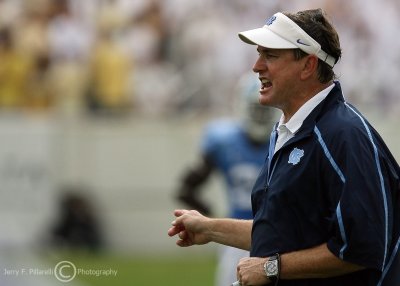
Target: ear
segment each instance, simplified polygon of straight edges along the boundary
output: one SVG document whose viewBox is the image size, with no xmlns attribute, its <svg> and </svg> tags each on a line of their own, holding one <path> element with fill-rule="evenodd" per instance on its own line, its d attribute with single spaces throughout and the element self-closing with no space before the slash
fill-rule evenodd
<svg viewBox="0 0 400 286">
<path fill-rule="evenodd" d="M 304 58 L 304 63 L 303 68 L 301 72 L 301 79 L 304 80 L 308 79 L 314 75 L 315 73 L 315 76 L 317 71 L 318 65 L 318 57 L 315 55 L 309 55 Z"/>
</svg>

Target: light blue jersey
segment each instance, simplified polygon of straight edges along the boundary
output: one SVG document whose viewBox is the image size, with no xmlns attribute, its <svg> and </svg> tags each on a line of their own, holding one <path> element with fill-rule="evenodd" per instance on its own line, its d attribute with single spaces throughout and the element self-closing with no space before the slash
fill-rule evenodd
<svg viewBox="0 0 400 286">
<path fill-rule="evenodd" d="M 246 135 L 239 122 L 228 120 L 219 120 L 208 124 L 201 145 L 201 151 L 215 166 L 222 173 L 227 189 L 227 195 L 229 207 L 229 216 L 233 218 L 246 219 L 252 219 L 251 200 L 251 191 L 257 177 L 268 153 L 269 140 L 267 136 L 264 144 L 256 144 L 251 142 Z M 266 130 L 266 134 L 268 134 L 269 130 Z"/>
</svg>

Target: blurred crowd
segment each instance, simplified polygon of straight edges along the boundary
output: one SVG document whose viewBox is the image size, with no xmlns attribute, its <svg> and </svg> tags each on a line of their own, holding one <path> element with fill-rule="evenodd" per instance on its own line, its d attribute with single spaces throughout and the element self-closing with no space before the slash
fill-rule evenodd
<svg viewBox="0 0 400 286">
<path fill-rule="evenodd" d="M 280 10 L 291 11 L 319 6 L 325 9 L 339 31 L 343 49 L 343 60 L 336 68 L 349 100 L 369 104 L 394 112 L 400 109 L 396 85 L 400 77 L 400 39 L 393 36 L 400 25 L 400 3 L 396 0 L 369 1 L 321 0 L 298 1 L 224 0 L 214 1 L 154 0 L 0 0 L 0 110 L 24 110 L 46 112 L 56 111 L 66 114 L 85 112 L 92 114 L 117 114 L 138 113 L 154 115 L 166 115 L 210 111 L 223 112 L 228 111 L 233 107 L 232 93 L 239 78 L 250 69 L 257 55 L 256 51 L 238 41 L 237 32 L 262 25 L 266 17 Z"/>
</svg>

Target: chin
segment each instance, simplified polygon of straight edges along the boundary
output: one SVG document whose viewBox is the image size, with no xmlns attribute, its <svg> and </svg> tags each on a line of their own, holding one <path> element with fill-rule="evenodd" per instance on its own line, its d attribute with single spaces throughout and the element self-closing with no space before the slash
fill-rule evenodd
<svg viewBox="0 0 400 286">
<path fill-rule="evenodd" d="M 269 101 L 269 98 L 265 96 L 261 95 L 260 95 L 259 99 L 259 103 L 264 106 L 272 106 L 272 103 L 270 99 Z"/>
</svg>

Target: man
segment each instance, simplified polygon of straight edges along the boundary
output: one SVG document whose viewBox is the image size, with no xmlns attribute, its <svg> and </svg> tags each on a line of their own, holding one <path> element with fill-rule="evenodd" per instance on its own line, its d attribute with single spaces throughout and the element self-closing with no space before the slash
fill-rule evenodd
<svg viewBox="0 0 400 286">
<path fill-rule="evenodd" d="M 178 199 L 190 207 L 206 215 L 210 215 L 211 211 L 207 203 L 200 199 L 200 191 L 212 174 L 219 173 L 223 177 L 226 188 L 226 194 L 228 205 L 228 217 L 239 219 L 252 219 L 252 213 L 250 196 L 252 187 L 258 175 L 268 153 L 269 139 L 269 134 L 276 119 L 276 109 L 260 105 L 258 101 L 258 93 L 259 85 L 257 77 L 253 74 L 249 76 L 245 75 L 239 83 L 238 93 L 239 97 L 239 119 L 222 119 L 213 121 L 208 124 L 201 141 L 201 153 L 197 163 L 193 167 L 186 169 L 178 189 Z M 241 258 L 249 256 L 249 251 L 225 246 L 219 249 L 218 265 L 216 275 L 216 285 L 221 286 L 229 285 L 236 277 L 236 266 Z"/>
<path fill-rule="evenodd" d="M 281 109 L 283 114 L 271 136 L 271 143 L 266 163 L 252 190 L 253 220 L 211 219 L 195 211 L 175 210 L 176 219 L 168 232 L 170 236 L 179 235 L 178 245 L 183 247 L 212 241 L 244 249 L 250 249 L 250 257 L 241 260 L 237 267 L 238 285 L 263 285 L 271 283 L 282 285 L 399 285 L 399 263 L 400 225 L 399 166 L 378 134 L 358 111 L 344 99 L 339 82 L 334 81 L 333 65 L 342 57 L 338 35 L 321 10 L 317 9 L 290 14 L 277 13 L 269 19 L 264 27 L 240 33 L 239 37 L 247 43 L 257 45 L 259 57 L 253 68 L 261 80 L 260 103 Z"/>
</svg>

